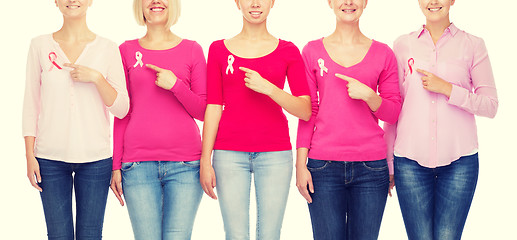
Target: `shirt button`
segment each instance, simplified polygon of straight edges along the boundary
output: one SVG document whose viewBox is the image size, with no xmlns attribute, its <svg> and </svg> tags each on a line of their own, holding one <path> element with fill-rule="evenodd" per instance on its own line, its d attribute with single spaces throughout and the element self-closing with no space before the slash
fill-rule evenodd
<svg viewBox="0 0 517 240">
<path fill-rule="evenodd" d="M 434 100 L 430 102 L 433 104 L 436 102 Z"/>
</svg>

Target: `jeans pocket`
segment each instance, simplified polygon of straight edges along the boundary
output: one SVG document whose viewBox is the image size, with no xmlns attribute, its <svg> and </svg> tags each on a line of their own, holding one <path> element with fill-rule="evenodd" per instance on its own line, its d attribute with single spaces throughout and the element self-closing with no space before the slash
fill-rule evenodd
<svg viewBox="0 0 517 240">
<path fill-rule="evenodd" d="M 200 160 L 196 160 L 194 161 L 183 161 L 180 163 L 184 166 L 192 167 L 195 168 L 199 168 L 200 164 Z"/>
<path fill-rule="evenodd" d="M 307 163 L 307 167 L 309 171 L 314 172 L 312 171 L 317 171 L 325 169 L 330 163 L 330 161 L 318 160 L 309 158 Z"/>
<path fill-rule="evenodd" d="M 364 167 L 369 170 L 374 171 L 382 171 L 387 169 L 388 167 L 386 159 L 382 159 L 384 160 L 368 161 L 366 161 L 362 162 Z"/>
<path fill-rule="evenodd" d="M 122 169 L 120 170 L 125 172 L 130 170 L 132 169 L 137 165 L 141 163 L 139 162 L 122 162 L 121 168 Z"/>
</svg>

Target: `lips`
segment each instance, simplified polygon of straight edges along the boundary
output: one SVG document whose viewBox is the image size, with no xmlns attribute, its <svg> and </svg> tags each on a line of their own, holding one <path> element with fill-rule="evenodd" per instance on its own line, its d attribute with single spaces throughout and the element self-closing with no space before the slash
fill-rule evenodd
<svg viewBox="0 0 517 240">
<path fill-rule="evenodd" d="M 432 8 L 428 8 L 429 11 L 433 12 L 437 12 L 441 10 L 443 8 L 441 7 L 434 7 Z"/>
<path fill-rule="evenodd" d="M 70 6 L 65 6 L 69 9 L 77 9 L 81 7 L 77 5 L 68 5 Z"/>
<path fill-rule="evenodd" d="M 166 8 L 162 7 L 152 7 L 150 8 L 151 12 L 161 12 Z"/>
<path fill-rule="evenodd" d="M 263 13 L 261 11 L 251 11 L 249 12 L 252 16 L 257 17 L 259 16 Z"/>
<path fill-rule="evenodd" d="M 355 9 L 342 9 L 341 11 L 345 13 L 353 13 L 357 10 Z"/>
</svg>

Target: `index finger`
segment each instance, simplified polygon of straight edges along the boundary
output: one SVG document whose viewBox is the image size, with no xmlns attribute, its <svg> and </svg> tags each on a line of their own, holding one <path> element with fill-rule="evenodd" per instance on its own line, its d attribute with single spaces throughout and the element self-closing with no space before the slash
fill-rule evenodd
<svg viewBox="0 0 517 240">
<path fill-rule="evenodd" d="M 151 64 L 147 64 L 145 65 L 148 69 L 149 68 L 157 72 L 160 72 L 164 70 L 165 69 L 163 69 Z"/>
<path fill-rule="evenodd" d="M 424 70 L 420 69 L 416 69 L 416 71 L 425 75 L 429 75 L 432 74 Z"/>
<path fill-rule="evenodd" d="M 78 65 L 70 63 L 64 63 L 63 66 L 67 67 L 74 68 L 74 69 L 79 67 L 81 65 Z"/>
<path fill-rule="evenodd" d="M 247 73 L 252 73 L 256 72 L 256 71 L 243 67 L 239 67 L 239 69 Z"/>
<path fill-rule="evenodd" d="M 334 75 L 339 78 L 348 82 L 355 80 L 355 79 L 352 78 L 345 75 L 344 75 L 337 73 Z"/>
</svg>

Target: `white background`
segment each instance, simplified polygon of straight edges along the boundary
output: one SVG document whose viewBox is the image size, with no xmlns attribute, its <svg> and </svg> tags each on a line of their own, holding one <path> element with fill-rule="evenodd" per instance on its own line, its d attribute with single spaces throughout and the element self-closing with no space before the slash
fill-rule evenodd
<svg viewBox="0 0 517 240">
<path fill-rule="evenodd" d="M 451 10 L 451 20 L 461 29 L 484 38 L 490 55 L 499 95 L 499 110 L 495 119 L 478 118 L 480 150 L 480 175 L 477 189 L 462 239 L 517 239 L 516 229 L 517 201 L 515 190 L 517 130 L 513 121 L 517 117 L 515 91 L 517 85 L 514 73 L 517 53 L 515 45 L 514 14 L 517 5 L 516 1 L 500 0 L 495 2 L 476 0 L 458 0 Z M 23 139 L 21 135 L 21 113 L 25 76 L 25 65 L 30 39 L 36 36 L 53 32 L 61 28 L 62 16 L 51 0 L 4 1 L 0 18 L 1 33 L 0 67 L 1 73 L 0 102 L 1 106 L 0 143 L 1 162 L 0 173 L 0 239 L 46 239 L 46 231 L 41 203 L 37 190 L 31 187 L 26 177 L 26 168 Z M 307 42 L 331 34 L 335 25 L 335 18 L 325 0 L 277 0 L 268 20 L 269 31 L 277 37 L 292 41 L 301 49 Z M 206 54 L 210 43 L 215 40 L 232 37 L 240 31 L 242 23 L 241 15 L 232 0 L 182 0 L 182 15 L 177 25 L 171 29 L 181 37 L 196 40 L 201 44 Z M 391 45 L 398 36 L 418 29 L 425 21 L 416 0 L 371 0 L 361 20 L 362 31 L 369 37 Z M 95 0 L 88 14 L 88 24 L 93 31 L 118 43 L 143 36 L 146 30 L 135 23 L 132 13 L 132 0 Z M 306 204 L 295 188 L 294 175 L 282 231 L 282 239 L 312 239 L 310 220 Z M 204 196 L 198 212 L 194 228 L 193 239 L 225 239 L 218 203 Z M 126 208 L 120 206 L 110 192 L 104 224 L 104 239 L 132 239 L 132 232 Z M 407 239 L 396 196 L 388 199 L 379 239 Z M 296 120 L 290 117 L 291 136 L 295 138 Z M 254 236 L 254 222 L 256 215 L 251 214 L 251 235 Z M 252 213 L 254 207 L 252 198 Z"/>
</svg>

